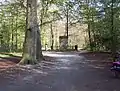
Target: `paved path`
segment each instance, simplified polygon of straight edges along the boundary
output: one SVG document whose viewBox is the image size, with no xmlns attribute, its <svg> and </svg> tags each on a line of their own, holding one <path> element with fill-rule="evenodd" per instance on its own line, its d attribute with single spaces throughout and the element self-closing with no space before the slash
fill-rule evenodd
<svg viewBox="0 0 120 91">
<path fill-rule="evenodd" d="M 89 64 L 89 60 L 86 60 L 83 56 L 79 56 L 78 53 L 67 53 L 57 52 L 59 53 L 51 52 L 53 53 L 51 53 L 49 52 L 44 54 L 48 56 L 54 57 L 54 59 L 50 61 L 52 62 L 47 62 L 45 61 L 41 62 L 40 66 L 38 65 L 34 67 L 32 66 L 27 66 L 27 68 L 23 67 L 19 68 L 19 67 L 17 68 L 22 70 L 11 70 L 5 75 L 4 73 L 0 75 L 0 91 L 120 91 L 120 80 L 118 79 L 113 78 L 110 72 L 107 68 L 99 67 L 96 66 L 92 64 Z"/>
</svg>

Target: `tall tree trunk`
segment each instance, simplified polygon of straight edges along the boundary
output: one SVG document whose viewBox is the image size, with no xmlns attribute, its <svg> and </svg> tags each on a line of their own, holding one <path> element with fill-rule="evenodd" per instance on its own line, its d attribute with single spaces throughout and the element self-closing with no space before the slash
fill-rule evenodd
<svg viewBox="0 0 120 91">
<path fill-rule="evenodd" d="M 44 7 L 43 3 L 44 5 L 44 0 L 41 0 L 41 7 L 42 7 L 40 15 L 41 16 L 40 21 L 40 25 L 41 23 L 40 28 L 42 34 L 43 31 L 43 24 L 44 12 Z M 42 42 L 43 44 L 43 41 Z"/>
<path fill-rule="evenodd" d="M 88 20 L 88 35 L 89 39 L 90 51 L 93 51 L 92 42 L 91 33 L 90 22 Z"/>
<path fill-rule="evenodd" d="M 54 38 L 53 29 L 52 22 L 50 27 L 51 29 L 51 39 L 52 37 L 51 41 L 52 39 L 51 44 L 51 50 L 53 50 L 54 42 Z"/>
<path fill-rule="evenodd" d="M 43 59 L 42 51 L 41 47 L 42 49 L 41 40 L 41 33 L 39 29 L 39 27 L 37 27 L 37 44 L 36 51 L 37 49 L 36 54 L 36 59 L 39 61 Z"/>
<path fill-rule="evenodd" d="M 67 45 L 66 43 L 67 48 L 66 49 L 68 48 L 68 44 L 69 32 L 69 7 L 67 3 L 66 9 L 67 7 L 66 14 L 66 31 L 67 41 Z"/>
<path fill-rule="evenodd" d="M 113 58 L 114 62 L 115 60 L 115 58 L 116 54 L 115 56 L 116 52 L 116 44 L 117 46 L 116 42 L 117 38 L 116 35 L 116 31 L 114 29 L 114 10 L 113 12 L 114 8 L 114 0 L 111 0 L 112 4 L 111 5 L 111 32 L 112 38 L 111 42 L 112 46 L 111 44 L 111 50 Z"/>
<path fill-rule="evenodd" d="M 69 21 L 69 17 L 68 12 L 69 14 L 68 10 L 69 12 L 68 8 L 67 6 L 67 10 L 66 19 L 66 33 L 68 38 L 68 30 L 69 32 L 68 27 Z"/>
<path fill-rule="evenodd" d="M 15 48 L 17 52 L 18 46 L 17 47 L 18 44 L 18 33 L 17 35 L 18 31 L 17 27 L 18 25 L 18 21 L 17 23 L 18 17 L 18 10 L 17 10 L 16 23 L 16 46 L 15 44 L 16 48 Z"/>
<path fill-rule="evenodd" d="M 23 53 L 23 57 L 21 61 L 20 60 L 20 64 L 34 64 L 41 59 L 42 59 L 41 43 L 40 38 L 40 34 L 39 27 L 37 21 L 37 0 L 27 0 L 27 9 L 26 28 L 27 28 L 26 31 L 24 45 Z"/>
<path fill-rule="evenodd" d="M 88 6 L 87 10 L 88 9 L 87 19 L 88 23 L 88 35 L 89 39 L 90 51 L 93 51 L 92 43 L 91 32 L 91 27 L 90 18 L 90 14 L 89 16 L 90 12 L 90 8 L 89 5 L 90 1 L 88 0 L 86 0 L 86 2 Z"/>
<path fill-rule="evenodd" d="M 92 14 L 92 16 L 91 17 L 92 19 L 91 19 L 92 20 L 92 24 L 91 24 L 91 31 L 93 35 L 94 45 L 93 47 L 94 47 L 94 51 L 99 51 L 99 49 L 97 45 L 97 41 L 96 40 L 98 39 L 96 38 L 96 33 L 95 33 L 94 15 Z M 92 12 L 93 13 L 93 12 Z"/>
<path fill-rule="evenodd" d="M 12 17 L 12 34 L 11 35 L 12 39 L 11 43 L 12 41 L 11 46 L 11 51 L 13 51 L 14 47 L 13 48 L 14 44 L 13 41 L 14 43 L 14 38 L 13 31 L 14 33 L 13 28 L 13 24 L 14 26 L 13 22 L 14 22 Z"/>
<path fill-rule="evenodd" d="M 10 31 L 9 32 L 7 32 L 7 36 L 8 36 L 7 43 L 8 43 L 7 47 L 9 52 L 10 52 L 10 38 L 12 37 L 10 36 L 11 34 L 10 34 Z M 8 27 L 9 29 L 11 29 L 11 26 Z M 9 25 L 12 23 L 9 21 Z M 10 19 L 9 19 L 10 20 Z"/>
<path fill-rule="evenodd" d="M 4 34 L 3 29 L 1 29 L 1 47 L 3 50 L 4 45 L 3 36 L 4 38 L 3 34 L 3 32 Z M 6 24 L 4 23 L 3 21 L 4 25 Z"/>
</svg>

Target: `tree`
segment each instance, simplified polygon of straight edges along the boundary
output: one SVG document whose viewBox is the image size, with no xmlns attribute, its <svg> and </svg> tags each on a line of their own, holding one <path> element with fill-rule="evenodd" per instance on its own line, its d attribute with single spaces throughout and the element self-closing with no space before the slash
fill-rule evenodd
<svg viewBox="0 0 120 91">
<path fill-rule="evenodd" d="M 23 56 L 22 61 L 21 59 L 20 64 L 34 64 L 38 62 L 36 61 L 40 61 L 42 58 L 41 44 L 40 37 L 40 33 L 39 26 L 37 22 L 37 0 L 27 0 L 27 8 L 26 23 L 26 28 L 25 39 L 24 43 Z"/>
</svg>

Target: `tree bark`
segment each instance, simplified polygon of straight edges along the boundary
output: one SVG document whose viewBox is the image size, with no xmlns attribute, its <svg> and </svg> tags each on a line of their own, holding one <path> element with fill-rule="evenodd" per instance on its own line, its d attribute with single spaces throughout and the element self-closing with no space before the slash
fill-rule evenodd
<svg viewBox="0 0 120 91">
<path fill-rule="evenodd" d="M 42 51 L 41 47 L 42 49 L 41 40 L 41 33 L 39 29 L 39 28 L 38 26 L 37 33 L 37 44 L 36 51 L 37 49 L 36 53 L 36 57 L 38 61 L 42 60 L 43 58 Z"/>
<path fill-rule="evenodd" d="M 89 16 L 90 12 L 90 8 L 89 5 L 90 1 L 88 0 L 86 0 L 86 2 L 88 6 L 87 10 L 88 9 L 87 19 L 88 23 L 88 33 L 89 39 L 90 51 L 93 51 L 92 41 L 91 34 L 91 27 L 90 18 L 90 14 Z"/>
<path fill-rule="evenodd" d="M 14 40 L 14 38 L 13 31 L 14 33 L 13 28 L 14 24 L 13 23 L 14 22 L 12 18 L 12 33 L 11 35 L 12 39 L 11 43 L 12 41 L 11 46 L 11 51 L 15 50 L 14 49 L 14 42 L 13 44 Z"/>
<path fill-rule="evenodd" d="M 68 38 L 68 33 L 69 29 L 68 31 L 69 24 L 68 26 L 69 22 L 69 17 L 68 12 L 69 14 L 68 10 L 69 12 L 68 8 L 67 6 L 67 10 L 66 21 L 66 33 Z"/>
<path fill-rule="evenodd" d="M 116 43 L 117 37 L 116 36 L 116 32 L 114 28 L 114 0 L 111 0 L 112 4 L 111 5 L 111 32 L 112 38 L 111 42 L 112 46 L 111 44 L 111 49 L 113 60 L 114 62 L 115 60 L 115 58 L 116 54 L 115 56 L 117 49 L 117 45 L 116 47 L 117 43 L 116 45 L 117 41 Z"/>
<path fill-rule="evenodd" d="M 52 22 L 50 28 L 51 26 L 51 39 L 52 37 L 51 42 L 51 50 L 53 50 L 54 42 L 54 36 L 53 31 L 53 27 Z"/>
<path fill-rule="evenodd" d="M 18 19 L 18 10 L 17 8 L 17 12 L 16 21 L 16 46 L 15 44 L 16 48 L 15 48 L 17 52 L 18 46 L 18 33 L 17 35 L 18 31 L 17 27 L 18 25 L 18 21 L 17 23 Z"/>
<path fill-rule="evenodd" d="M 37 21 L 37 0 L 27 0 L 27 9 L 26 24 L 26 29 L 25 38 L 23 52 L 23 57 L 21 61 L 20 60 L 20 64 L 33 64 L 37 63 L 41 58 L 42 60 L 42 54 L 41 45 L 40 36 L 40 32 L 39 27 Z"/>
</svg>

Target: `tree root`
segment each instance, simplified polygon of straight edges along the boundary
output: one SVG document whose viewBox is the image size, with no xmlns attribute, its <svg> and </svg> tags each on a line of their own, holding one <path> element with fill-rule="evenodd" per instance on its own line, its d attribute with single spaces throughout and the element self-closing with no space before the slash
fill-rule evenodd
<svg viewBox="0 0 120 91">
<path fill-rule="evenodd" d="M 24 55 L 22 59 L 19 63 L 20 65 L 31 64 L 33 65 L 38 63 L 39 62 L 35 59 L 34 59 L 31 57 L 27 55 Z"/>
</svg>

